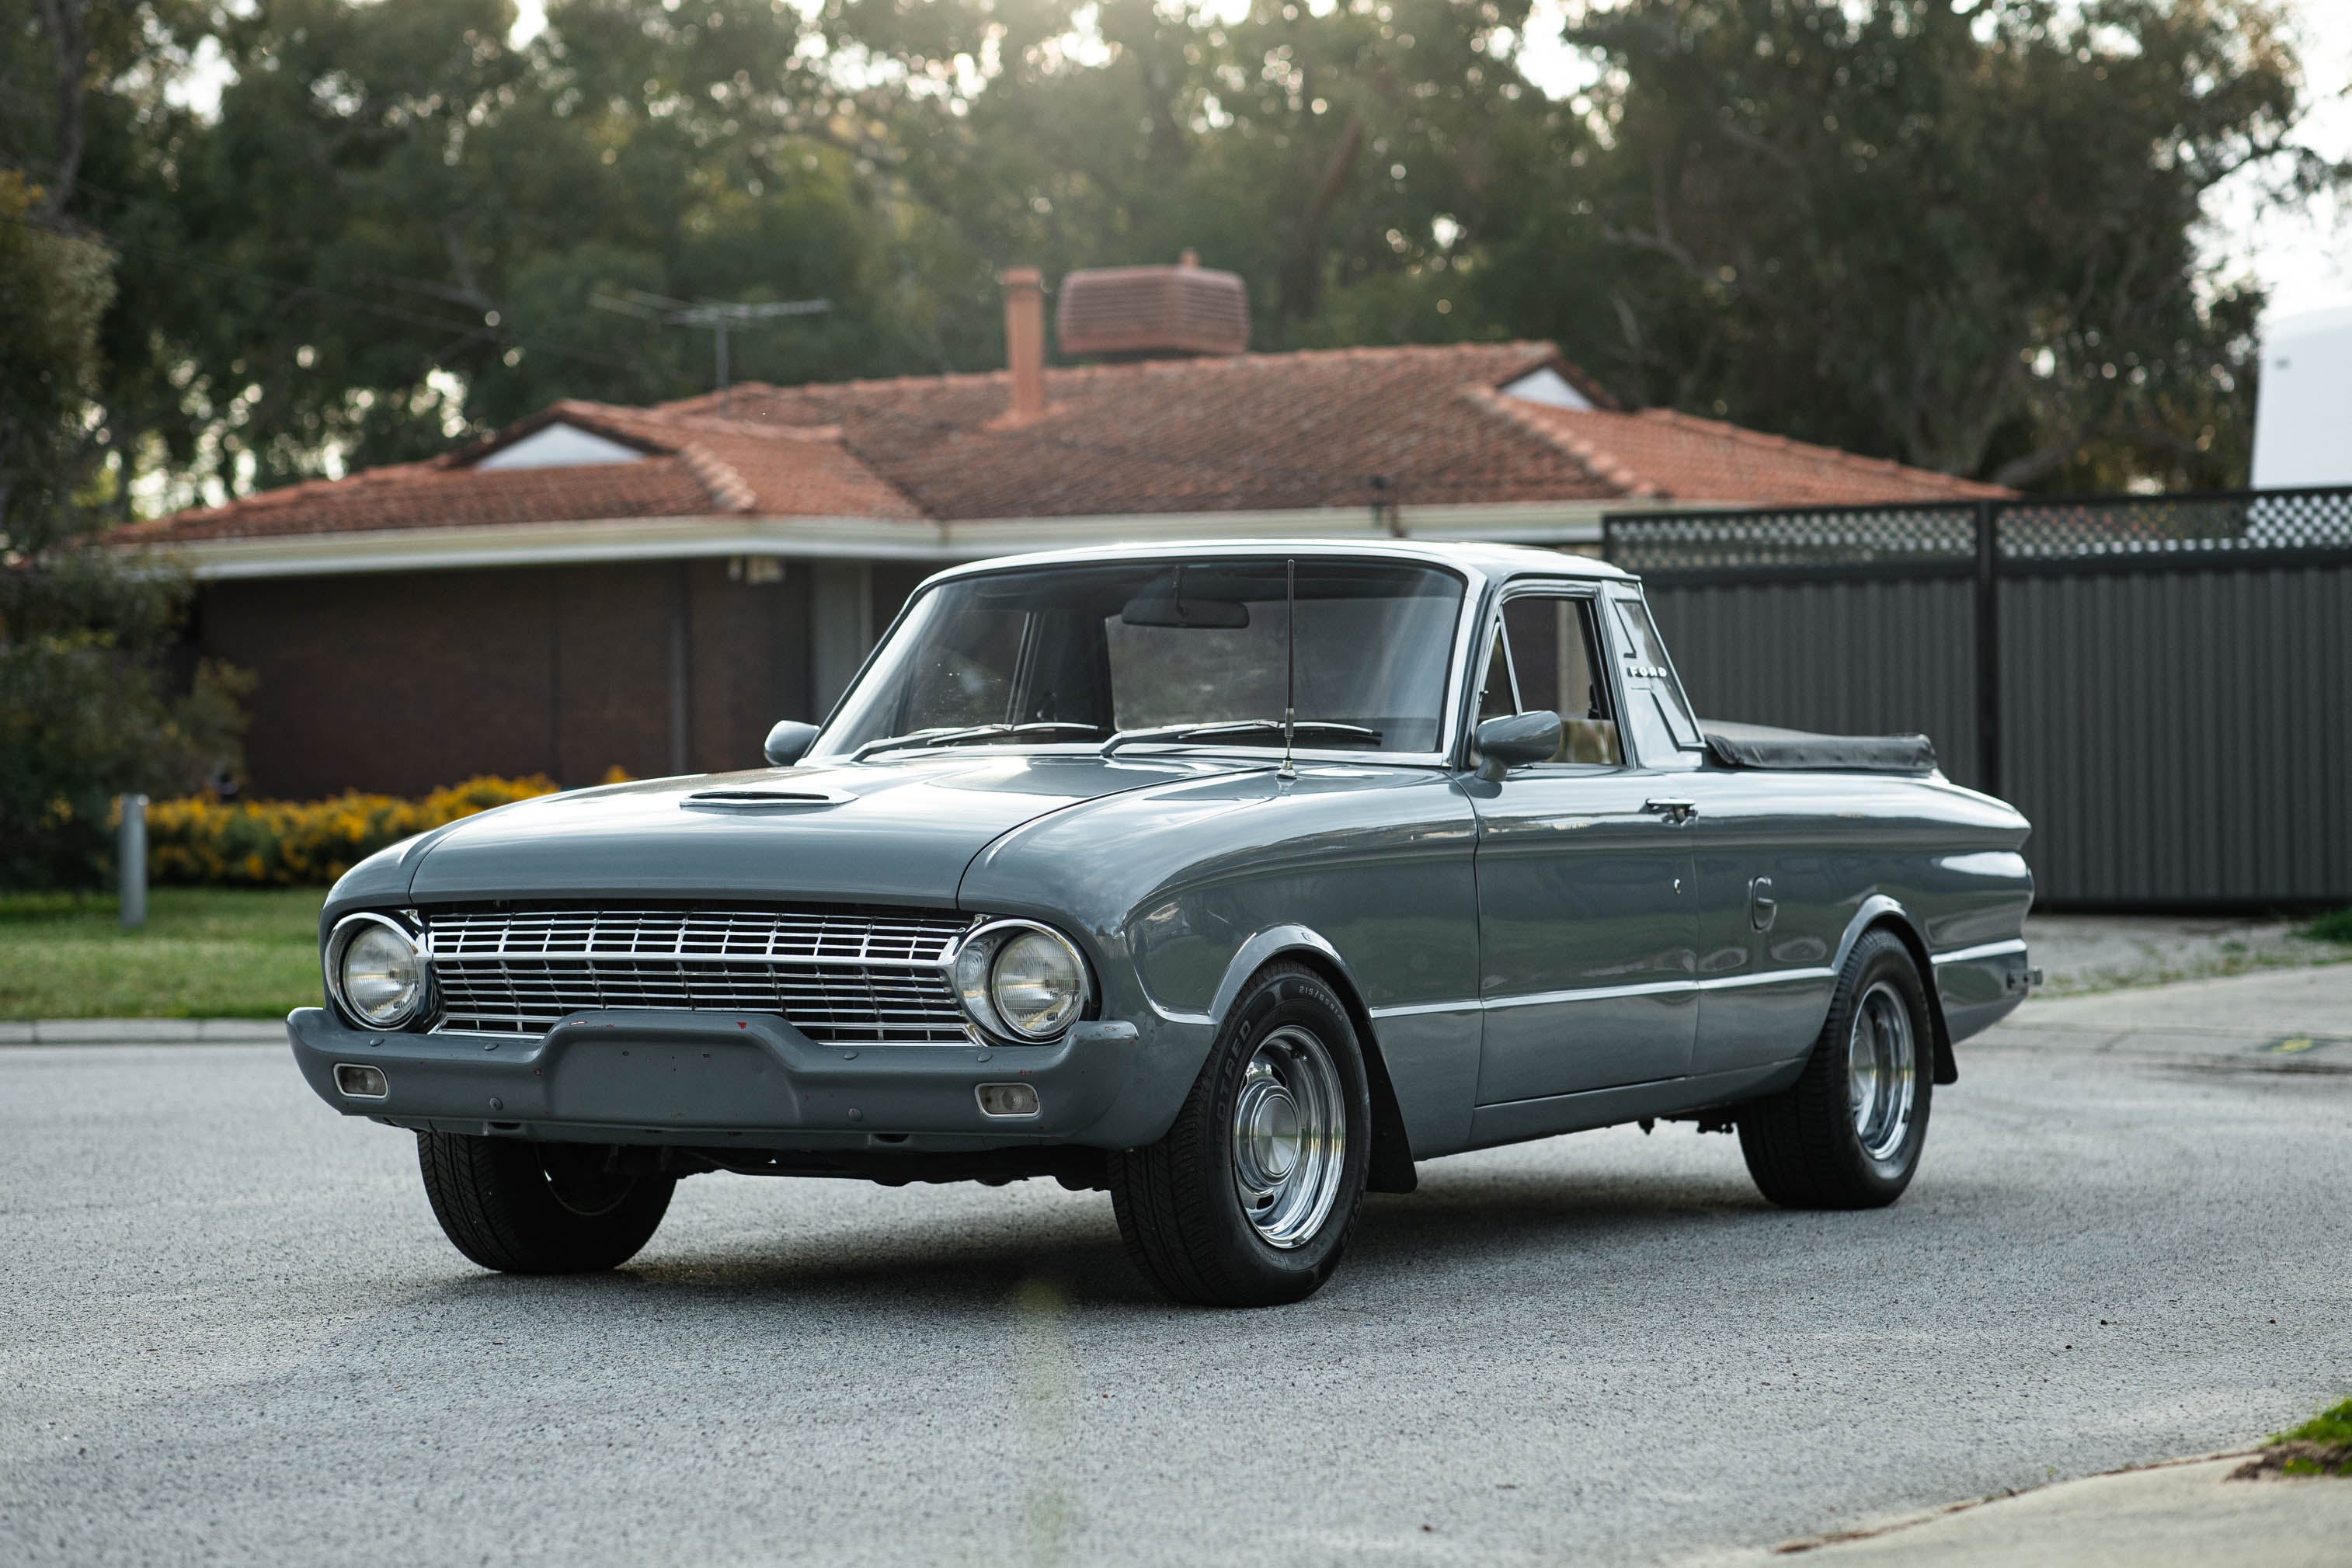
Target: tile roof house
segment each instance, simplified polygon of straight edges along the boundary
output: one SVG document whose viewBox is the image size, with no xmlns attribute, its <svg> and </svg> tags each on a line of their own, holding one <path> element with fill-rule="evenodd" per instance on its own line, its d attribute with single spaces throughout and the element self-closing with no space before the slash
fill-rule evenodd
<svg viewBox="0 0 2352 1568">
<path fill-rule="evenodd" d="M 1009 371 L 783 387 L 752 384 L 645 409 L 567 400 L 482 442 L 427 461 L 292 486 L 121 530 L 123 544 L 168 551 L 197 574 L 202 650 L 257 672 L 248 754 L 257 789 L 299 795 L 350 786 L 415 790 L 474 770 L 544 771 L 575 783 L 616 763 L 637 774 L 742 764 L 773 718 L 821 714 L 916 580 L 946 561 L 1104 540 L 1247 536 L 1484 538 L 1594 549 L 1603 512 L 1675 506 L 1959 499 L 2003 494 L 1993 487 L 1662 411 L 1626 413 L 1541 341 L 1149 358 L 1153 322 L 1117 319 L 1120 300 L 1185 297 L 1124 270 L 1065 280 L 1064 340 L 1077 337 L 1069 306 L 1091 277 L 1118 280 L 1081 305 L 1087 329 L 1125 350 L 1114 363 L 1045 369 L 1036 275 L 1008 273 Z M 354 705 L 351 674 L 378 662 L 399 674 Z"/>
</svg>

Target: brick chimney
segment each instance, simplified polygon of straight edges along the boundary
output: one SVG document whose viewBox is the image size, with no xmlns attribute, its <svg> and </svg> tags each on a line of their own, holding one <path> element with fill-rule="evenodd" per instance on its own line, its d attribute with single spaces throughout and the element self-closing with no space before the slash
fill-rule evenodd
<svg viewBox="0 0 2352 1568">
<path fill-rule="evenodd" d="M 1057 336 L 1064 354 L 1115 361 L 1243 353 L 1248 345 L 1249 316 L 1244 281 L 1234 273 L 1202 267 L 1197 252 L 1186 249 L 1177 264 L 1071 271 L 1062 281 L 1057 305 Z"/>
<path fill-rule="evenodd" d="M 1044 415 L 1046 405 L 1044 368 L 1043 275 L 1034 267 L 1014 267 L 1001 274 L 1000 282 L 1003 287 L 1008 361 L 1012 382 L 1011 402 L 1003 422 L 1018 425 Z"/>
</svg>

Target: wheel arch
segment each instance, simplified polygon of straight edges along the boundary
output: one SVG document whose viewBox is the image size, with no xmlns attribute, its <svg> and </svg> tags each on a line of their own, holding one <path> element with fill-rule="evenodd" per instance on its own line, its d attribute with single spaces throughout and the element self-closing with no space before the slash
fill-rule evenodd
<svg viewBox="0 0 2352 1568">
<path fill-rule="evenodd" d="M 1315 972 L 1329 985 L 1344 1008 L 1361 1044 L 1371 1104 L 1372 1143 L 1367 1170 L 1367 1191 L 1409 1193 L 1416 1189 L 1417 1176 L 1406 1127 L 1368 1006 L 1347 962 L 1327 937 L 1305 925 L 1284 925 L 1263 932 L 1246 942 L 1230 961 L 1210 1011 L 1220 1031 L 1245 987 L 1267 966 L 1277 961 L 1294 962 Z"/>
<path fill-rule="evenodd" d="M 1931 953 L 1911 914 L 1896 900 L 1885 894 L 1874 894 L 1865 900 L 1851 921 L 1839 946 L 1832 972 L 1842 977 L 1855 945 L 1870 932 L 1882 929 L 1892 932 L 1906 946 L 1920 977 L 1927 999 L 1935 1053 L 1933 1082 L 1939 1086 L 1956 1082 L 1958 1074 L 1953 1041 L 1945 1016 Z"/>
</svg>

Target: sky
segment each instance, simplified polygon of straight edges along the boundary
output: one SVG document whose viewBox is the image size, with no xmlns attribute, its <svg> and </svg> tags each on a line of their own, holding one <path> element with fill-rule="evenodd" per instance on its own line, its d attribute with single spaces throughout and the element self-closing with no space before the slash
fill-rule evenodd
<svg viewBox="0 0 2352 1568">
<path fill-rule="evenodd" d="M 2323 202 L 2305 211 L 2264 211 L 2242 189 L 2223 189 L 2209 213 L 2214 253 L 2251 265 L 2271 291 L 2271 319 L 2352 305 L 2352 214 L 2340 201 Z M 2302 54 L 2312 110 L 2301 131 L 2305 143 L 2333 161 L 2352 159 L 2352 0 L 2293 0 L 2287 7 L 2303 37 Z"/>
</svg>

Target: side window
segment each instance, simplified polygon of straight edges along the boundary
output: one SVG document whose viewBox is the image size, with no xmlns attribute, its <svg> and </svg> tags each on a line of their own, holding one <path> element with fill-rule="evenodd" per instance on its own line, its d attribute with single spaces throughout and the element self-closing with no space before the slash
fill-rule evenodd
<svg viewBox="0 0 2352 1568">
<path fill-rule="evenodd" d="M 1633 716 L 1637 737 L 1648 730 L 1662 728 L 1675 748 L 1696 749 L 1705 745 L 1685 697 L 1667 662 L 1663 643 L 1644 602 L 1635 598 L 1612 598 L 1612 603 L 1624 634 L 1628 702 L 1643 710 Z M 1645 739 L 1645 758 L 1650 748 Z"/>
<path fill-rule="evenodd" d="M 1498 627 L 1491 643 L 1479 690 L 1476 716 L 1478 721 L 1499 716 L 1508 716 L 1521 710 L 1517 702 L 1517 688 L 1511 664 L 1509 650 L 1502 629 Z"/>
<path fill-rule="evenodd" d="M 1562 747 L 1553 761 L 1606 765 L 1621 764 L 1623 758 L 1617 724 L 1610 707 L 1606 683 L 1601 677 L 1600 644 L 1591 599 L 1522 594 L 1507 601 L 1480 706 L 1480 718 L 1516 712 L 1554 711 L 1563 719 Z"/>
</svg>

